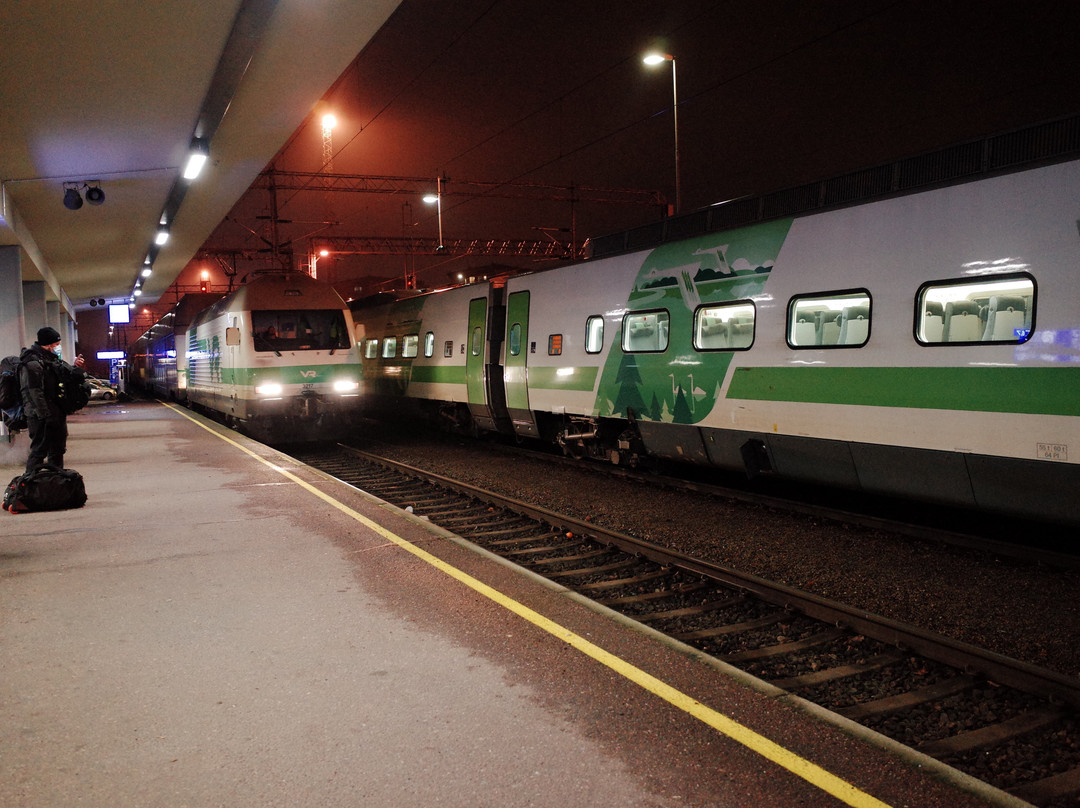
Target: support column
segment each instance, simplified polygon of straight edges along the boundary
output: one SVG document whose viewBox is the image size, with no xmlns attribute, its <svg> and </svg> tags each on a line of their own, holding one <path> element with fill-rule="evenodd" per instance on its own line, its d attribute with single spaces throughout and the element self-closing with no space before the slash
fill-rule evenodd
<svg viewBox="0 0 1080 808">
<path fill-rule="evenodd" d="M 24 310 L 21 271 L 21 255 L 19 246 L 0 246 L 0 357 L 18 355 L 26 344 Z M 0 458 L 4 462 L 25 462 L 25 453 L 17 454 L 11 446 L 14 438 L 0 422 Z"/>
<path fill-rule="evenodd" d="M 75 356 L 75 334 L 74 323 L 69 319 L 58 301 L 46 301 L 46 317 L 45 324 L 54 328 L 61 336 L 61 358 L 66 362 L 73 363 Z"/>
<path fill-rule="evenodd" d="M 27 281 L 22 283 L 22 295 L 24 311 L 25 333 L 26 345 L 32 344 L 35 340 L 37 331 L 42 327 L 49 324 L 46 303 L 46 284 L 41 281 Z"/>
<path fill-rule="evenodd" d="M 24 306 L 21 273 L 21 263 L 20 248 L 16 246 L 0 247 L 0 357 L 18 354 L 23 346 L 27 345 L 25 329 Z"/>
</svg>

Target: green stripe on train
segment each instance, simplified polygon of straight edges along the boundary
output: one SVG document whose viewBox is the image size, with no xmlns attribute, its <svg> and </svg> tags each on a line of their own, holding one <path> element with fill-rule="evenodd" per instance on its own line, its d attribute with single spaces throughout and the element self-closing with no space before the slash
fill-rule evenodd
<svg viewBox="0 0 1080 808">
<path fill-rule="evenodd" d="M 362 369 L 359 363 L 340 365 L 318 365 L 266 368 L 220 368 L 220 383 L 226 384 L 253 385 L 256 379 L 260 382 L 275 382 L 283 384 L 303 384 L 328 383 L 341 378 L 348 378 L 358 381 L 362 379 Z"/>
<path fill-rule="evenodd" d="M 727 395 L 727 399 L 736 399 L 969 411 L 1059 415 L 1080 415 L 1080 367 L 978 367 L 944 368 L 936 367 L 880 368 L 799 367 L 794 368 L 740 367 L 735 370 Z"/>
<path fill-rule="evenodd" d="M 579 366 L 562 368 L 544 367 L 531 367 L 527 368 L 529 389 L 540 389 L 590 392 L 594 389 L 599 368 L 594 366 L 590 367 Z"/>
<path fill-rule="evenodd" d="M 457 384 L 464 385 L 466 381 L 466 370 L 463 365 L 453 366 L 423 365 L 412 364 L 410 371 L 409 379 L 410 383 L 428 383 Z"/>
<path fill-rule="evenodd" d="M 594 389 L 599 367 L 581 367 L 560 368 L 542 367 L 528 367 L 529 389 L 541 389 L 591 392 Z M 410 369 L 410 383 L 427 383 L 466 384 L 466 370 L 464 366 L 414 365 Z"/>
</svg>

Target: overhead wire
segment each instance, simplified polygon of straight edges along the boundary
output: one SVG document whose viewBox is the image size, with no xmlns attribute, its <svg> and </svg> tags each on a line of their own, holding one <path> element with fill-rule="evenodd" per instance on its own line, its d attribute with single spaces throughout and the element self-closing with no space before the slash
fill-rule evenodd
<svg viewBox="0 0 1080 808">
<path fill-rule="evenodd" d="M 365 124 L 361 125 L 353 136 L 332 154 L 331 158 L 319 167 L 318 174 L 323 171 L 371 125 L 387 111 L 408 90 L 414 85 L 449 51 L 491 12 L 491 11 L 504 0 L 493 0 L 480 13 L 439 51 L 411 78 L 399 88 L 394 94 Z M 363 50 L 353 61 L 342 77 L 330 87 L 324 97 L 331 94 L 341 83 L 345 75 L 355 69 L 363 52 Z M 281 203 L 281 208 L 286 205 L 302 191 L 297 189 Z M 299 129 L 280 152 L 284 152 L 299 133 Z"/>
<path fill-rule="evenodd" d="M 727 85 L 744 79 L 759 70 L 764 69 L 803 50 L 811 48 L 847 29 L 866 22 L 903 4 L 903 0 L 897 0 L 877 10 L 863 15 L 805 42 L 707 86 L 702 90 L 678 101 L 680 107 L 706 95 L 713 93 Z M 662 109 L 618 127 L 543 162 L 533 166 L 487 191 L 492 192 L 576 154 L 603 143 L 607 140 L 665 113 L 667 109 Z M 479 143 L 461 152 L 447 162 L 452 163 L 534 117 L 558 104 L 587 85 L 639 56 L 635 54 L 620 60 L 577 85 L 551 102 L 506 126 L 500 131 L 485 138 Z M 667 33 L 667 37 L 672 37 L 679 31 L 699 22 L 702 17 L 713 12 L 720 3 L 716 3 L 708 9 L 680 24 Z M 474 201 L 474 197 L 457 203 L 455 207 Z"/>
<path fill-rule="evenodd" d="M 903 0 L 896 1 L 862 15 L 717 81 L 678 102 L 680 106 L 689 104 L 803 51 L 816 46 L 846 30 L 886 13 L 903 4 Z M 418 71 L 393 94 L 349 140 L 333 152 L 333 157 L 319 168 L 320 173 L 335 158 L 352 145 L 363 132 L 391 109 L 400 98 L 415 85 L 504 0 L 492 0 Z M 532 166 L 492 186 L 487 192 L 455 201 L 449 209 L 461 207 L 570 157 L 592 148 L 666 113 L 669 107 L 628 122 Z M 496 140 L 558 104 L 564 103 L 575 94 L 612 72 L 639 58 L 639 54 L 631 54 L 595 72 L 560 95 L 522 116 L 445 161 L 448 166 Z M 725 2 L 717 2 L 674 27 L 665 36 L 672 38 L 681 31 L 700 22 L 702 18 L 715 12 Z M 297 190 L 282 203 L 282 207 L 299 194 Z M 350 68 L 358 64 L 361 53 Z"/>
</svg>

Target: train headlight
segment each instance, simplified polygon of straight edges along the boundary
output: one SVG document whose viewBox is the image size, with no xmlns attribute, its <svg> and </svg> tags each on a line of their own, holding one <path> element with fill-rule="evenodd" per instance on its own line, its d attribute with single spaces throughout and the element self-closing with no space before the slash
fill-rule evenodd
<svg viewBox="0 0 1080 808">
<path fill-rule="evenodd" d="M 269 397 L 280 396 L 283 391 L 283 387 L 280 383 L 269 382 L 256 385 L 255 390 L 258 395 Z"/>
<path fill-rule="evenodd" d="M 340 379 L 333 382 L 333 390 L 337 393 L 352 393 L 357 391 L 359 387 L 359 383 L 355 381 L 346 379 Z"/>
</svg>

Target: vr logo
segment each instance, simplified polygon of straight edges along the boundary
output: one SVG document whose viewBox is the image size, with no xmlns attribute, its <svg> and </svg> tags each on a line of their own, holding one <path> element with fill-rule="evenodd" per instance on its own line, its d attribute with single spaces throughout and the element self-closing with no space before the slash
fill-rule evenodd
<svg viewBox="0 0 1080 808">
<path fill-rule="evenodd" d="M 305 378 L 313 378 L 317 375 L 317 371 L 313 370 L 305 370 L 300 372 L 301 376 Z"/>
</svg>

